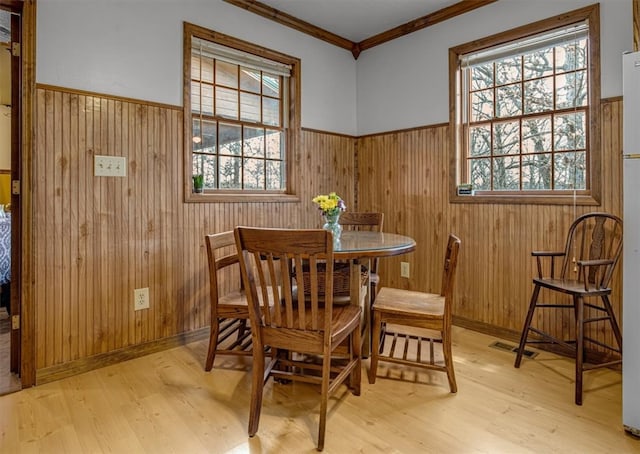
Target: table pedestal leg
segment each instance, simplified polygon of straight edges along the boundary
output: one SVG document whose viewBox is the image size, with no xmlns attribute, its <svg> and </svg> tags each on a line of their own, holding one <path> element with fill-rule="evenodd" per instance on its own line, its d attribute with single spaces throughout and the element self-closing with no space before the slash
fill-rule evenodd
<svg viewBox="0 0 640 454">
<path fill-rule="evenodd" d="M 363 265 L 367 271 L 370 269 L 370 260 L 366 259 L 352 259 L 350 262 L 350 296 L 351 304 L 359 305 L 362 309 L 361 321 L 362 337 L 362 353 L 363 357 L 369 357 L 371 350 L 371 316 L 370 297 L 371 287 L 369 278 L 368 276 L 364 285 L 361 279 L 361 272 Z"/>
</svg>

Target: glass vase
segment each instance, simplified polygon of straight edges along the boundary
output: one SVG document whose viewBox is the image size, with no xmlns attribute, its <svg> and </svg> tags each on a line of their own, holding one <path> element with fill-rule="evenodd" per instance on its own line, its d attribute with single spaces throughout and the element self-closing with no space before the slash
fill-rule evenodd
<svg viewBox="0 0 640 454">
<path fill-rule="evenodd" d="M 342 230 L 342 226 L 339 224 L 340 212 L 333 214 L 324 214 L 325 224 L 323 225 L 323 229 L 332 232 L 334 241 L 339 241 Z"/>
</svg>

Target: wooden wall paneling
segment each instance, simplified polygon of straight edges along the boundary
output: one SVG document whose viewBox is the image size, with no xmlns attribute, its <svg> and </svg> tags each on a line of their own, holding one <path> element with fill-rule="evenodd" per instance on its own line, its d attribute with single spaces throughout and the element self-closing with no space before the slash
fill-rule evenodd
<svg viewBox="0 0 640 454">
<path fill-rule="evenodd" d="M 138 211 L 135 203 L 138 199 L 140 181 L 139 183 L 138 178 L 140 166 L 136 158 L 136 145 L 139 133 L 136 128 L 137 106 L 130 103 L 123 103 L 123 129 L 126 133 L 126 140 L 123 136 L 123 154 L 126 153 L 127 163 L 126 202 L 122 212 L 125 212 L 126 223 L 121 231 L 122 237 L 128 239 L 129 244 L 135 240 L 138 227 Z M 136 263 L 138 252 L 136 247 L 128 247 L 123 271 L 125 271 L 123 295 L 125 300 L 131 301 L 133 297 L 131 291 L 138 285 Z M 138 327 L 136 315 L 130 303 L 128 306 L 125 329 L 123 331 L 123 347 L 135 344 Z"/>
<path fill-rule="evenodd" d="M 62 204 L 63 228 L 63 232 L 72 232 L 71 225 L 77 225 L 77 193 L 70 193 L 70 182 L 77 179 L 77 164 L 78 132 L 77 125 L 78 117 L 77 96 L 73 94 L 68 94 L 63 105 L 66 110 L 64 130 L 68 131 L 64 134 L 63 147 L 68 157 L 63 157 L 60 164 L 63 175 L 63 184 L 62 193 L 67 202 Z M 77 357 L 78 330 L 77 321 L 78 317 L 77 290 L 77 271 L 74 258 L 74 251 L 77 247 L 78 234 L 68 235 L 68 240 L 63 242 L 64 254 L 68 257 L 69 273 L 64 298 L 67 305 L 67 312 L 64 318 L 63 329 L 65 340 L 63 346 L 63 356 L 72 358 Z"/>
<path fill-rule="evenodd" d="M 77 143 L 75 153 L 77 157 L 74 174 L 71 179 L 78 178 L 78 190 L 75 195 L 77 202 L 76 224 L 78 227 L 76 245 L 72 250 L 76 272 L 76 291 L 75 295 L 77 303 L 77 319 L 74 327 L 77 338 L 77 348 L 75 359 L 87 356 L 86 332 L 85 325 L 87 317 L 87 286 L 82 284 L 89 278 L 87 274 L 87 268 L 86 202 L 87 193 L 86 184 L 86 170 L 88 166 L 86 130 L 86 97 L 78 94 L 76 100 Z"/>
<path fill-rule="evenodd" d="M 80 191 L 70 192 L 70 202 L 69 231 L 74 233 L 70 235 L 69 248 L 70 272 L 71 276 L 69 297 L 70 303 L 69 338 L 69 357 L 78 359 L 80 348 L 79 323 L 81 306 L 79 296 L 79 282 L 80 264 L 78 258 L 79 241 L 80 239 L 79 230 L 71 227 L 79 224 L 80 200 Z M 69 184 L 70 189 L 70 182 L 79 180 L 80 170 L 80 123 L 79 119 L 80 103 L 78 94 L 70 94 L 69 141 L 69 153 L 71 157 L 68 162 Z"/>
<path fill-rule="evenodd" d="M 40 194 L 46 191 L 46 155 L 42 149 L 46 146 L 49 129 L 46 120 L 52 117 L 51 104 L 47 102 L 48 96 L 46 90 L 39 90 L 36 95 L 36 117 L 35 121 L 36 137 L 36 143 L 39 144 L 38 151 L 33 157 L 34 167 L 34 180 L 33 191 L 35 204 L 40 207 L 34 216 L 34 237 L 40 240 L 34 247 L 34 269 L 40 273 L 38 279 L 34 280 L 33 299 L 40 304 L 34 304 L 35 322 L 37 336 L 36 341 L 50 345 L 46 328 L 47 300 L 45 292 L 48 277 L 43 273 L 47 266 L 50 254 L 47 254 L 42 240 L 46 238 L 46 206 L 38 201 L 44 199 Z M 41 348 L 33 348 L 36 355 L 34 369 L 47 363 L 48 350 Z"/>
<path fill-rule="evenodd" d="M 83 258 L 85 262 L 87 281 L 94 278 L 99 271 L 95 265 L 94 257 L 99 253 L 95 241 L 95 235 L 96 229 L 93 221 L 94 217 L 95 194 L 96 186 L 93 173 L 93 161 L 95 152 L 94 131 L 95 101 L 92 96 L 84 96 L 84 106 L 85 142 L 86 150 L 82 150 L 85 157 L 83 180 L 79 182 L 78 190 L 83 192 L 85 202 L 82 229 L 82 235 L 85 246 L 85 254 Z M 98 291 L 91 285 L 84 285 L 85 291 L 85 299 L 79 303 L 85 307 L 84 329 L 78 334 L 84 337 L 86 347 L 85 358 L 97 353 L 95 346 L 94 308 L 93 300 Z M 51 362 L 38 363 L 38 369 Z"/>
<path fill-rule="evenodd" d="M 60 187 L 61 174 L 58 164 L 60 159 L 62 143 L 62 135 L 54 132 L 52 136 L 52 147 L 47 156 L 50 165 L 48 169 L 53 175 L 50 191 L 49 204 L 50 220 L 54 221 L 50 230 L 53 249 L 53 281 L 51 286 L 55 300 L 59 301 L 64 305 L 62 298 L 62 270 L 63 260 L 61 248 L 62 228 L 60 210 L 61 206 Z M 64 306 L 60 310 L 53 312 L 53 318 L 51 326 L 53 333 L 53 360 L 58 362 L 62 361 L 62 315 L 64 311 Z M 63 119 L 62 112 L 62 93 L 57 92 L 53 94 L 54 123 L 53 123 L 54 131 L 61 131 Z"/>
<path fill-rule="evenodd" d="M 295 218 L 299 218 L 301 226 L 309 228 L 318 228 L 322 226 L 323 220 L 316 206 L 311 200 L 315 195 L 336 192 L 343 198 L 347 206 L 347 210 L 355 210 L 356 202 L 354 196 L 353 181 L 355 181 L 354 156 L 354 139 L 350 137 L 336 134 L 324 134 L 313 131 L 303 130 L 301 136 L 301 154 L 299 175 L 301 175 L 301 210 Z M 288 210 L 292 207 L 284 205 L 283 210 Z"/>
<path fill-rule="evenodd" d="M 45 381 L 104 363 L 111 351 L 117 358 L 126 358 L 128 350 L 134 355 L 149 348 L 191 338 L 209 325 L 208 278 L 204 234 L 229 229 L 239 224 L 286 227 L 319 227 L 322 221 L 312 199 L 316 194 L 336 190 L 352 208 L 355 204 L 353 187 L 355 138 L 347 136 L 310 131 L 303 132 L 299 156 L 293 160 L 302 183 L 298 203 L 184 203 L 182 191 L 182 112 L 179 108 L 40 85 L 36 91 L 36 153 L 34 157 L 34 250 L 34 308 L 36 312 L 36 377 Z M 124 156 L 129 164 L 127 178 L 94 177 L 94 155 Z M 149 310 L 133 311 L 133 288 L 150 287 L 150 304 Z"/>
<path fill-rule="evenodd" d="M 170 314 L 174 313 L 175 305 L 175 299 L 172 294 L 174 288 L 170 269 L 168 265 L 173 262 L 171 259 L 172 251 L 170 239 L 170 235 L 174 233 L 172 228 L 175 219 L 172 208 L 172 192 L 181 192 L 181 185 L 171 186 L 171 174 L 181 172 L 182 166 L 173 166 L 173 156 L 179 148 L 174 148 L 172 134 L 175 134 L 174 113 L 162 108 L 159 112 L 160 143 L 158 149 L 165 151 L 159 157 L 157 164 L 159 177 L 156 183 L 161 190 L 159 195 L 159 218 L 156 223 L 160 253 L 158 257 L 155 282 L 164 282 L 157 289 L 156 303 L 160 309 L 156 314 L 156 338 L 167 337 L 171 331 Z M 170 172 L 171 168 L 175 172 Z"/>
</svg>

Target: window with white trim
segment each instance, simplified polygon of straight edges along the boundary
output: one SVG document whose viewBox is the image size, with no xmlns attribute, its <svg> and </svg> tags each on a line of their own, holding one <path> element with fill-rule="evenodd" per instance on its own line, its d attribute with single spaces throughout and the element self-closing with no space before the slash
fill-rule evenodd
<svg viewBox="0 0 640 454">
<path fill-rule="evenodd" d="M 298 110 L 291 100 L 291 94 L 298 79 L 292 76 L 297 60 L 230 37 L 185 24 L 185 48 L 189 53 L 189 58 L 185 58 L 185 133 L 185 143 L 189 150 L 189 176 L 202 175 L 204 182 L 204 194 L 288 194 L 288 157 L 292 144 L 291 135 L 296 123 L 290 115 L 298 116 Z"/>
<path fill-rule="evenodd" d="M 574 199 L 578 195 L 591 199 L 598 167 L 599 140 L 594 136 L 599 107 L 599 76 L 595 75 L 593 57 L 594 36 L 591 28 L 593 16 L 559 26 L 552 20 L 530 25 L 487 40 L 496 42 L 476 48 L 476 43 L 452 49 L 455 59 L 456 115 L 453 127 L 455 134 L 456 184 L 461 187 L 470 185 L 475 196 L 523 198 L 568 196 Z M 467 196 L 460 199 L 468 202 L 471 197 Z"/>
</svg>

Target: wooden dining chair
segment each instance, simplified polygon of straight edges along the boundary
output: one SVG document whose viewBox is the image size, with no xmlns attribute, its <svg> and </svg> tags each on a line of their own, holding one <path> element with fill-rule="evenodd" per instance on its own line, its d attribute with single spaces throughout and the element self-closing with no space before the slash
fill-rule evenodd
<svg viewBox="0 0 640 454">
<path fill-rule="evenodd" d="M 239 262 L 233 230 L 220 233 L 205 235 L 205 241 L 207 250 L 209 269 L 211 325 L 209 344 L 205 367 L 206 372 L 212 369 L 216 354 L 247 356 L 251 354 L 251 337 L 248 325 L 249 313 L 246 296 L 241 284 Z M 218 276 L 224 273 L 225 279 L 224 286 Z"/>
<path fill-rule="evenodd" d="M 384 287 L 380 289 L 373 306 L 373 326 L 371 363 L 369 373 L 369 383 L 375 383 L 377 372 L 378 362 L 382 361 L 442 371 L 446 372 L 451 393 L 457 393 L 457 387 L 453 365 L 451 345 L 451 332 L 454 277 L 458 260 L 458 256 L 461 240 L 454 235 L 449 235 L 444 263 L 441 292 L 437 294 Z M 443 363 L 434 361 L 434 343 L 442 343 Z M 381 342 L 382 325 L 386 325 L 383 342 Z M 412 344 L 416 351 L 409 353 Z M 422 356 L 428 352 L 428 358 Z"/>
<path fill-rule="evenodd" d="M 571 225 L 568 233 L 564 251 L 552 252 L 533 251 L 532 256 L 536 258 L 538 275 L 533 281 L 534 287 L 520 340 L 514 365 L 516 369 L 520 367 L 526 344 L 557 344 L 567 349 L 575 358 L 575 404 L 582 405 L 583 371 L 604 367 L 622 363 L 622 336 L 609 297 L 611 293 L 610 282 L 622 251 L 622 220 L 617 216 L 600 212 L 593 212 L 578 217 Z M 574 312 L 575 331 L 569 340 L 559 338 L 531 325 L 537 309 L 568 309 Z M 597 362 L 587 361 L 586 343 L 615 353 L 613 359 Z M 538 300 L 542 288 L 570 296 L 571 301 L 546 303 Z M 611 345 L 590 336 L 604 329 L 602 322 L 609 322 L 616 345 Z M 548 277 L 543 277 L 543 261 L 547 262 Z M 562 260 L 557 277 L 555 262 L 556 258 Z M 600 325 L 591 330 L 587 329 L 595 323 Z"/>
<path fill-rule="evenodd" d="M 384 220 L 384 213 L 378 212 L 353 212 L 345 211 L 340 217 L 339 222 L 345 230 L 352 230 L 369 231 L 382 232 Z M 380 279 L 378 272 L 379 258 L 374 258 L 371 263 L 371 267 L 368 271 L 368 277 L 371 289 L 369 303 L 371 305 L 375 299 Z"/>
<path fill-rule="evenodd" d="M 284 380 L 295 380 L 320 385 L 320 412 L 317 450 L 322 450 L 324 446 L 328 399 L 346 379 L 353 395 L 360 395 L 361 362 L 360 347 L 360 308 L 354 305 L 334 306 L 332 297 L 333 275 L 333 253 L 332 235 L 324 230 L 267 229 L 244 227 L 236 227 L 235 234 L 240 257 L 242 279 L 247 290 L 253 345 L 252 387 L 248 433 L 250 437 L 257 433 L 262 403 L 263 387 L 270 376 Z M 349 339 L 347 356 L 332 358 L 332 354 L 344 339 Z M 297 291 L 298 284 L 304 280 L 305 272 L 311 288 L 309 293 Z M 265 346 L 270 346 L 272 355 L 267 363 L 263 352 Z M 316 362 L 305 361 L 309 355 L 317 357 Z M 320 297 L 321 285 L 324 296 Z M 294 398 L 292 388 L 290 396 Z"/>
</svg>

